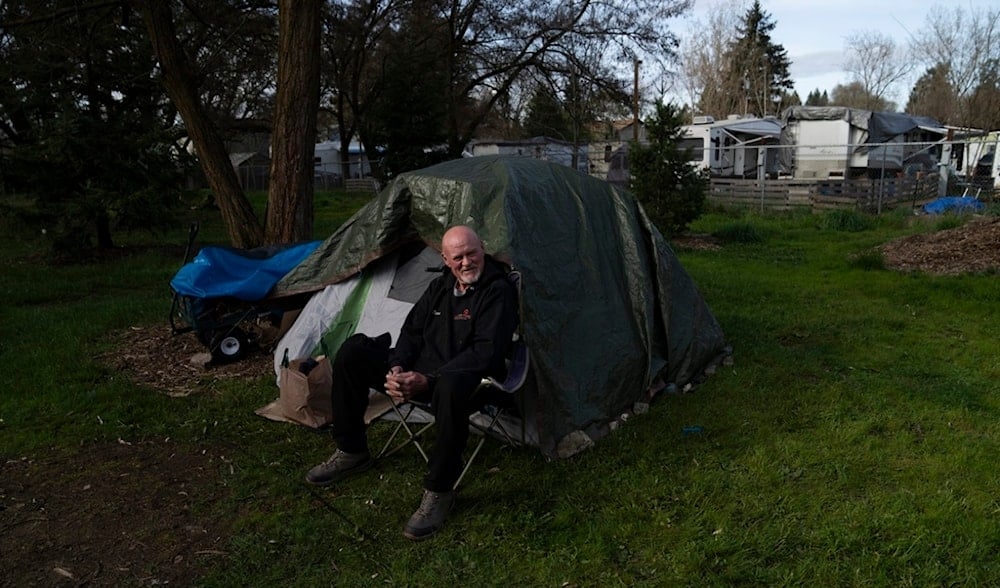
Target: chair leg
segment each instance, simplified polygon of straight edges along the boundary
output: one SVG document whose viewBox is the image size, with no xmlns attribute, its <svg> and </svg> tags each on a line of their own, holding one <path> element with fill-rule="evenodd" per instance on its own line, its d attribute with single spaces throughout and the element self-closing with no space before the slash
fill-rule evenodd
<svg viewBox="0 0 1000 588">
<path fill-rule="evenodd" d="M 429 457 L 420 441 L 424 433 L 434 426 L 434 422 L 411 424 L 407 420 L 418 407 L 412 404 L 397 405 L 393 403 L 391 407 L 399 421 L 375 459 L 386 458 L 398 452 L 411 443 L 415 446 L 425 462 L 429 462 Z M 452 488 L 457 489 L 471 468 L 486 442 L 488 435 L 498 427 L 506 439 L 513 439 L 500 420 L 506 411 L 499 407 L 489 418 L 489 423 L 485 426 L 475 424 L 470 421 L 470 426 L 476 429 L 482 434 L 468 458 L 464 459 L 463 468 L 460 473 Z M 405 438 L 393 447 L 394 442 L 401 432 L 405 432 Z"/>
<path fill-rule="evenodd" d="M 421 436 L 433 426 L 434 422 L 421 423 L 419 427 L 410 425 L 407 420 L 417 408 L 413 404 L 407 404 L 403 410 L 393 402 L 391 406 L 399 421 L 388 439 L 375 459 L 380 459 L 391 456 L 412 443 L 426 462 L 429 462 L 429 457 L 420 442 Z M 390 448 L 401 430 L 405 432 L 407 438 L 394 447 Z"/>
<path fill-rule="evenodd" d="M 488 433 L 498 422 L 503 413 L 503 409 L 498 409 L 492 417 L 488 426 L 484 428 L 480 429 L 483 434 L 477 443 L 472 453 L 465 461 L 464 466 L 458 478 L 453 486 L 453 490 L 457 489 L 463 479 L 475 460 L 486 441 Z"/>
</svg>

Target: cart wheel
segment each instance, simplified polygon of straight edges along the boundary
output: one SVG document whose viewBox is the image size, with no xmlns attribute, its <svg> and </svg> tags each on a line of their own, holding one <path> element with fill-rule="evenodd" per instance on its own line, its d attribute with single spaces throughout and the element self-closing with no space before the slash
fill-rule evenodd
<svg viewBox="0 0 1000 588">
<path fill-rule="evenodd" d="M 227 329 L 219 332 L 214 336 L 210 347 L 212 356 L 215 361 L 222 363 L 234 361 L 241 358 L 246 354 L 249 344 L 247 336 L 242 329 L 236 327 L 231 329 Z"/>
</svg>

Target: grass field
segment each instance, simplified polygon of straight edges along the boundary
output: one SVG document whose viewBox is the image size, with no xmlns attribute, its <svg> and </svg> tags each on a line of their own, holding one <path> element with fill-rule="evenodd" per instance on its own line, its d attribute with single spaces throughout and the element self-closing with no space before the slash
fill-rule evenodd
<svg viewBox="0 0 1000 588">
<path fill-rule="evenodd" d="M 747 216 L 715 212 L 700 219 L 692 229 L 725 238 L 721 250 L 678 250 L 734 348 L 734 364 L 721 369 L 691 394 L 663 397 L 594 448 L 568 460 L 546 461 L 538 452 L 488 446 L 447 527 L 431 541 L 412 545 L 399 531 L 419 499 L 421 464 L 403 457 L 330 491 L 316 492 L 301 482 L 303 471 L 330 453 L 329 439 L 296 428 L 264 422 L 251 412 L 276 395 L 273 379 L 212 385 L 199 394 L 176 399 L 142 389 L 92 358 L 113 348 L 113 334 L 131 326 L 165 322 L 170 301 L 167 283 L 179 265 L 187 225 L 168 235 L 140 237 L 128 244 L 156 245 L 117 260 L 52 266 L 38 250 L 37 239 L 8 221 L 0 235 L 0 391 L 0 462 L 54 453 L 71 455 L 94 445 L 168 439 L 179 447 L 226 452 L 228 466 L 217 472 L 228 498 L 197 504 L 199 512 L 231 521 L 224 557 L 213 559 L 199 582 L 210 586 L 337 585 L 659 586 L 664 585 L 870 586 L 1000 584 L 1000 382 L 998 274 L 946 277 L 883 270 L 872 247 L 901 236 L 934 228 L 894 213 L 853 227 L 832 216 Z M 324 236 L 364 200 L 331 193 L 317 199 L 317 235 Z M 218 220 L 206 214 L 201 242 L 222 241 Z"/>
</svg>

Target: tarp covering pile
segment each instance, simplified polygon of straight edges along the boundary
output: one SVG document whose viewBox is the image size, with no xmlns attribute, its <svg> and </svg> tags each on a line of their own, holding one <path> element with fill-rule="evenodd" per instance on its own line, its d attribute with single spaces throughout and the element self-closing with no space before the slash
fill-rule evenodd
<svg viewBox="0 0 1000 588">
<path fill-rule="evenodd" d="M 203 247 L 194 258 L 177 272 L 170 282 L 172 289 L 180 295 L 198 298 L 210 298 L 231 297 L 245 301 L 258 301 L 264 299 L 281 278 L 310 254 L 322 242 L 315 241 L 282 247 L 245 250 L 213 246 Z"/>
<path fill-rule="evenodd" d="M 974 197 L 948 196 L 939 198 L 927 203 L 923 207 L 923 212 L 930 214 L 945 214 L 950 212 L 958 214 L 965 213 L 973 213 L 982 211 L 986 206 Z"/>
<path fill-rule="evenodd" d="M 592 441 L 606 435 L 612 422 L 638 402 L 647 402 L 650 388 L 662 383 L 682 387 L 699 379 L 707 366 L 727 352 L 723 332 L 689 275 L 634 198 L 625 190 L 566 167 L 529 158 L 486 156 L 452 161 L 400 175 L 276 285 L 274 296 L 313 291 L 350 279 L 377 260 L 417 242 L 438 247 L 446 228 L 462 223 L 473 227 L 483 239 L 488 253 L 522 271 L 521 331 L 531 354 L 531 373 L 525 394 L 534 395 L 534 422 L 543 454 L 554 456 L 573 454 L 583 435 Z"/>
</svg>

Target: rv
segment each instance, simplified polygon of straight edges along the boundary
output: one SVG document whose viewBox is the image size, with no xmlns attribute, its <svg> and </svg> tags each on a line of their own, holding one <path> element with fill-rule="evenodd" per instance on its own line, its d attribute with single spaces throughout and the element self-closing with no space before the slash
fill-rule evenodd
<svg viewBox="0 0 1000 588">
<path fill-rule="evenodd" d="M 683 126 L 684 135 L 680 142 L 679 147 L 690 151 L 690 163 L 699 169 L 708 170 L 710 166 L 710 133 L 712 126 L 715 122 L 714 118 L 710 116 L 695 116 L 692 124 Z"/>
<path fill-rule="evenodd" d="M 997 156 L 997 152 L 1000 148 L 1000 131 L 994 131 L 977 137 L 968 138 L 964 144 L 964 155 L 960 172 L 970 179 L 970 184 L 979 189 L 995 190 L 1000 188 L 1000 160 Z"/>
<path fill-rule="evenodd" d="M 710 171 L 711 175 L 719 177 L 762 178 L 776 175 L 778 167 L 777 150 L 767 148 L 778 145 L 781 131 L 780 123 L 775 118 L 742 118 L 736 115 L 732 115 L 725 120 L 717 122 L 710 116 L 695 117 L 692 124 L 683 126 L 685 134 L 680 146 L 691 148 L 691 160 L 693 164 Z"/>
<path fill-rule="evenodd" d="M 902 173 L 907 164 L 918 161 L 932 171 L 941 155 L 939 144 L 946 138 L 948 132 L 940 123 L 930 118 L 897 113 L 879 112 L 843 107 L 815 107 L 797 106 L 786 109 L 782 114 L 781 152 L 780 165 L 783 172 L 797 179 L 817 179 L 871 177 Z"/>
</svg>

